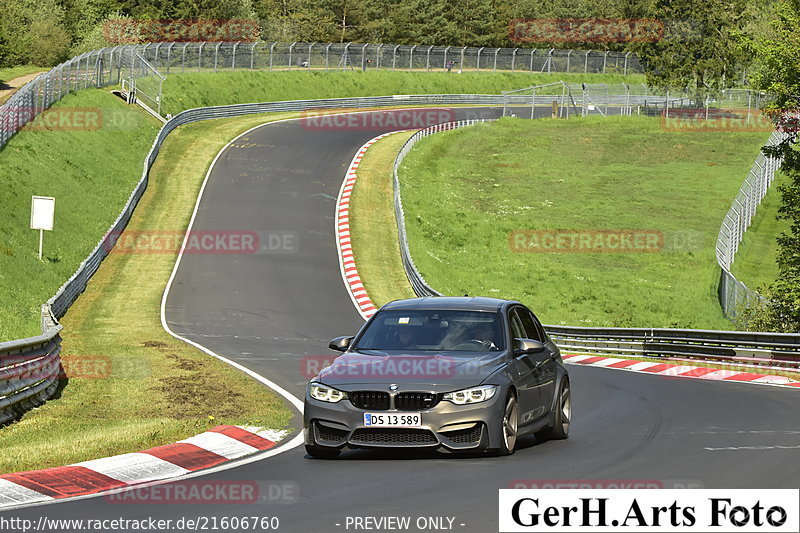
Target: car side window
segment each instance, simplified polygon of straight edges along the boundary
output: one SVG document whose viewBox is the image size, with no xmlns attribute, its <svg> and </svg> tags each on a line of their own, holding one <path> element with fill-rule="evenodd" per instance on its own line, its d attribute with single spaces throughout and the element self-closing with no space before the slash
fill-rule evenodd
<svg viewBox="0 0 800 533">
<path fill-rule="evenodd" d="M 511 332 L 512 339 L 517 338 L 526 338 L 526 334 L 522 323 L 515 309 L 509 310 L 509 321 Z"/>
<path fill-rule="evenodd" d="M 543 327 L 541 323 L 536 316 L 531 313 L 534 323 L 536 327 L 539 332 L 541 342 L 546 343 L 549 339 L 546 332 Z"/>
<path fill-rule="evenodd" d="M 525 338 L 544 342 L 542 335 L 536 327 L 532 314 L 526 309 L 520 307 L 515 309 L 519 316 L 526 334 Z"/>
</svg>

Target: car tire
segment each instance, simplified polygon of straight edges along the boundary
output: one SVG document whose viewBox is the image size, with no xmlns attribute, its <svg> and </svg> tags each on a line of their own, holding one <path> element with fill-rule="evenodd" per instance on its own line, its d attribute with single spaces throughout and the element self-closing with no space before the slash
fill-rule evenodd
<svg viewBox="0 0 800 533">
<path fill-rule="evenodd" d="M 568 438 L 572 413 L 571 406 L 571 391 L 569 381 L 566 377 L 561 380 L 559 385 L 556 408 L 553 418 L 553 425 L 535 433 L 534 436 L 538 441 L 551 440 L 560 440 Z"/>
<path fill-rule="evenodd" d="M 340 453 L 339 449 L 315 446 L 311 445 L 305 445 L 305 449 L 309 456 L 319 459 L 334 459 L 338 457 Z"/>
<path fill-rule="evenodd" d="M 503 439 L 501 440 L 500 447 L 495 451 L 495 455 L 500 456 L 510 455 L 514 453 L 518 436 L 519 414 L 519 408 L 516 396 L 511 390 L 507 396 L 500 422 L 501 423 Z"/>
</svg>

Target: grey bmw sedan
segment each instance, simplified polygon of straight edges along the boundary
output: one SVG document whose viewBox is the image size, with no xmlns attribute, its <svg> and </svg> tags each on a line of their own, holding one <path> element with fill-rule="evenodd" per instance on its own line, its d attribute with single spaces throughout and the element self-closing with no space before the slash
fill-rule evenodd
<svg viewBox="0 0 800 533">
<path fill-rule="evenodd" d="M 304 423 L 306 450 L 311 457 L 334 458 L 345 448 L 386 448 L 409 447 L 439 449 L 450 451 L 486 451 L 498 455 L 512 454 L 520 435 L 534 434 L 537 439 L 564 439 L 569 434 L 571 407 L 569 376 L 559 351 L 532 312 L 519 302 L 483 297 L 426 297 L 391 302 L 382 307 L 355 336 L 333 338 L 329 348 L 344 352 L 309 382 L 305 398 Z"/>
</svg>

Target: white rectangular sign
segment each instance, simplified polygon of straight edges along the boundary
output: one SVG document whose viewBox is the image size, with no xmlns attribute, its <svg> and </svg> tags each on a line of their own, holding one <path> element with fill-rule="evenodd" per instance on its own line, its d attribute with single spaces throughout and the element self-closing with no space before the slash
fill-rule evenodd
<svg viewBox="0 0 800 533">
<path fill-rule="evenodd" d="M 31 210 L 31 229 L 38 229 L 52 231 L 54 222 L 54 212 L 55 198 L 39 196 L 33 196 Z"/>
<path fill-rule="evenodd" d="M 741 533 L 754 532 L 797 533 L 800 528 L 800 489 L 765 489 L 761 490 L 717 489 L 620 490 L 598 489 L 575 490 L 499 489 L 499 532 L 600 532 L 621 531 L 627 533 L 662 532 L 690 532 Z"/>
</svg>

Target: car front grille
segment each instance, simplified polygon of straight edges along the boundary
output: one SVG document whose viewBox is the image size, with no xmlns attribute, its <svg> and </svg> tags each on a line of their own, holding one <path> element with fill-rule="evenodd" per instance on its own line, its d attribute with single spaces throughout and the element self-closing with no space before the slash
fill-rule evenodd
<svg viewBox="0 0 800 533">
<path fill-rule="evenodd" d="M 335 428 L 328 427 L 318 422 L 314 424 L 316 442 L 323 442 L 340 444 L 347 438 L 348 431 Z"/>
<path fill-rule="evenodd" d="M 439 395 L 430 393 L 414 392 L 404 392 L 396 395 L 395 398 L 395 409 L 403 411 L 414 411 L 430 409 L 436 406 L 439 402 Z"/>
<path fill-rule="evenodd" d="M 482 432 L 482 424 L 478 423 L 474 427 L 466 429 L 447 432 L 442 432 L 442 435 L 451 441 L 456 444 L 475 444 L 480 441 Z"/>
<path fill-rule="evenodd" d="M 393 445 L 414 445 L 437 444 L 438 441 L 436 437 L 431 431 L 422 429 L 388 428 L 381 428 L 379 429 L 357 429 L 350 438 L 350 442 L 354 444 Z"/>
<path fill-rule="evenodd" d="M 357 391 L 348 393 L 349 400 L 354 407 L 366 410 L 388 410 L 390 406 L 390 398 L 388 393 L 375 391 Z"/>
</svg>

